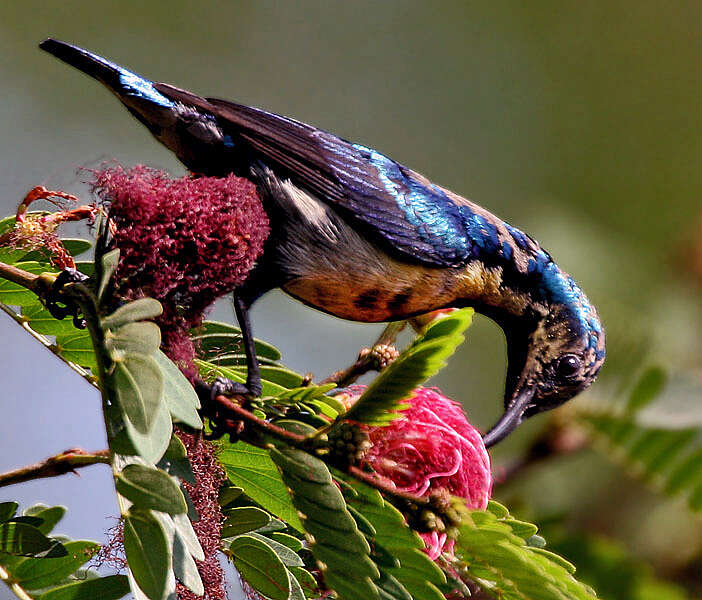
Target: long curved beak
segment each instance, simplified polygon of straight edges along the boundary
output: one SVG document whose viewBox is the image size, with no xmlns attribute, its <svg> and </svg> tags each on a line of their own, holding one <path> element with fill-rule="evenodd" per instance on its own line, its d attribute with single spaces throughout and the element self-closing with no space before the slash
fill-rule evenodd
<svg viewBox="0 0 702 600">
<path fill-rule="evenodd" d="M 483 436 L 483 440 L 486 447 L 490 447 L 498 443 L 506 437 L 522 422 L 525 412 L 532 402 L 535 392 L 535 388 L 527 388 L 520 391 L 514 398 L 499 421 Z"/>
</svg>

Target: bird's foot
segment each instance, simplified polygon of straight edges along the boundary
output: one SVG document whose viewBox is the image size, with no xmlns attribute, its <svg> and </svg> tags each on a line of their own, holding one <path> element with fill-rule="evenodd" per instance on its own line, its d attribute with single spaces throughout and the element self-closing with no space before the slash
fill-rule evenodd
<svg viewBox="0 0 702 600">
<path fill-rule="evenodd" d="M 237 441 L 245 426 L 243 421 L 230 418 L 226 411 L 215 401 L 218 396 L 232 397 L 236 396 L 242 399 L 241 406 L 248 409 L 251 400 L 260 395 L 260 390 L 251 390 L 247 385 L 224 378 L 220 376 L 210 384 L 202 381 L 196 382 L 195 389 L 200 399 L 203 414 L 209 417 L 211 432 L 204 437 L 208 439 L 218 439 L 228 434 L 232 443 Z"/>
<path fill-rule="evenodd" d="M 41 298 L 45 306 L 51 315 L 56 319 L 61 320 L 69 316 L 73 318 L 73 322 L 74 326 L 80 329 L 85 329 L 86 325 L 85 319 L 82 318 L 80 306 L 75 300 L 67 296 L 64 289 L 66 285 L 76 283 L 84 283 L 90 278 L 74 268 L 66 268 L 58 275 L 53 283 Z"/>
<path fill-rule="evenodd" d="M 212 407 L 216 406 L 216 398 L 219 396 L 232 397 L 236 396 L 243 399 L 242 407 L 247 408 L 251 400 L 259 396 L 261 392 L 260 386 L 257 388 L 222 377 L 217 377 L 211 384 L 203 381 L 197 382 L 195 388 L 203 407 Z"/>
</svg>

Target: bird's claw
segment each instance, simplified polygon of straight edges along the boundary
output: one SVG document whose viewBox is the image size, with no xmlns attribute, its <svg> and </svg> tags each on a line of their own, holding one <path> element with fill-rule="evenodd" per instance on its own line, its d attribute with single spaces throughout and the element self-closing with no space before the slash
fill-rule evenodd
<svg viewBox="0 0 702 600">
<path fill-rule="evenodd" d="M 217 377 L 211 385 L 211 398 L 213 401 L 216 397 L 221 395 L 226 397 L 237 396 L 244 396 L 247 400 L 252 399 L 257 395 L 244 384 L 239 382 L 235 382 L 229 379 L 222 377 Z"/>
<path fill-rule="evenodd" d="M 87 325 L 85 321 L 81 316 L 80 308 L 74 300 L 67 298 L 64 292 L 64 286 L 71 283 L 83 283 L 90 278 L 74 268 L 66 268 L 57 276 L 54 282 L 49 289 L 43 296 L 43 302 L 50 314 L 56 319 L 61 320 L 68 316 L 72 316 L 74 327 L 84 330 Z"/>
</svg>

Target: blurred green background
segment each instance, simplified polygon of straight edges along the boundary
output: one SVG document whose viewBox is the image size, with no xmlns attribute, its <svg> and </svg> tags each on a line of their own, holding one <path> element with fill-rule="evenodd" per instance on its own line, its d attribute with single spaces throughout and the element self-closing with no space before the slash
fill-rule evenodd
<svg viewBox="0 0 702 600">
<path fill-rule="evenodd" d="M 88 197 L 87 174 L 76 171 L 113 158 L 125 165 L 144 163 L 181 175 L 184 169 L 100 85 L 36 49 L 47 35 L 79 44 L 148 77 L 208 95 L 225 97 L 297 118 L 375 148 L 477 202 L 536 237 L 581 284 L 600 311 L 609 335 L 609 360 L 590 396 L 612 398 L 619 380 L 629 374 L 641 356 L 700 378 L 702 341 L 702 135 L 700 103 L 702 92 L 702 7 L 699 2 L 390 2 L 191 2 L 7 1 L 0 4 L 0 149 L 1 215 L 10 214 L 29 188 L 38 184 Z M 591 450 L 550 461 L 495 491 L 526 517 L 553 524 L 553 536 L 596 534 L 601 554 L 610 556 L 612 575 L 597 583 L 604 598 L 627 598 L 626 580 L 645 563 L 658 575 L 686 586 L 690 597 L 702 596 L 702 524 L 679 500 L 662 500 Z M 103 448 L 98 402 L 93 392 L 0 314 L 0 370 L 4 392 L 0 430 L 0 470 L 19 466 L 72 446 Z M 380 327 L 343 322 L 317 313 L 274 291 L 255 306 L 254 333 L 280 347 L 289 366 L 321 377 L 353 360 L 359 348 L 372 342 Z M 487 319 L 477 318 L 467 341 L 434 383 L 464 404 L 473 423 L 486 429 L 500 413 L 505 363 L 501 331 Z M 71 509 L 66 527 L 70 534 L 103 540 L 115 509 L 108 472 L 84 471 L 79 478 L 37 482 L 1 491 L 0 498 L 66 503 Z M 496 473 L 503 472 L 550 418 L 539 416 L 494 452 Z M 692 419 L 702 427 L 702 397 L 683 398 Z M 566 542 L 575 561 L 586 561 L 586 544 Z M 214 315 L 231 320 L 231 309 L 223 302 Z"/>
</svg>

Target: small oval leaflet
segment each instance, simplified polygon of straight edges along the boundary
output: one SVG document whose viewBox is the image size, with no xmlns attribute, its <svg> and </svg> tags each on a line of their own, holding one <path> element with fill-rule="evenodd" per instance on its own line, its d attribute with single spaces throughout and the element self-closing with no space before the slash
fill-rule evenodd
<svg viewBox="0 0 702 600">
<path fill-rule="evenodd" d="M 138 508 L 153 509 L 172 514 L 181 514 L 186 512 L 187 506 L 182 492 L 172 477 L 159 469 L 136 464 L 129 464 L 115 478 L 115 485 L 118 492 L 123 496 L 134 503 Z"/>
</svg>

